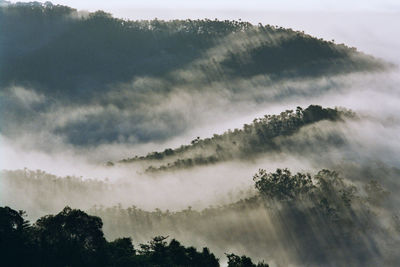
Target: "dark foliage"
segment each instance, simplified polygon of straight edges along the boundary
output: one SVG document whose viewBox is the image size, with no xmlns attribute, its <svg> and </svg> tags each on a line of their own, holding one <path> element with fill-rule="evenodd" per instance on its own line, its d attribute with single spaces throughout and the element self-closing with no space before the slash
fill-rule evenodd
<svg viewBox="0 0 400 267">
<path fill-rule="evenodd" d="M 106 261 L 105 252 L 106 241 L 103 235 L 102 228 L 102 222 L 100 218 L 88 215 L 80 210 L 73 210 L 67 207 L 57 215 L 50 215 L 40 218 L 33 227 L 39 248 L 41 261 L 40 265 L 47 266 L 77 266 L 81 265 L 88 266 L 98 266 Z"/>
<path fill-rule="evenodd" d="M 287 110 L 278 115 L 265 115 L 264 118 L 254 119 L 253 123 L 244 125 L 242 129 L 229 130 L 223 134 L 219 135 L 215 134 L 212 138 L 201 139 L 198 137 L 192 141 L 190 145 L 182 146 L 176 149 L 167 149 L 162 152 L 151 152 L 147 156 L 135 157 L 121 160 L 120 163 L 126 163 L 139 161 L 146 162 L 159 161 L 163 163 L 163 160 L 169 160 L 170 162 L 157 167 L 150 165 L 146 171 L 151 172 L 189 168 L 195 166 L 213 164 L 223 161 L 235 159 L 247 160 L 256 157 L 258 154 L 272 151 L 276 151 L 282 149 L 275 142 L 275 138 L 289 136 L 293 135 L 297 132 L 304 126 L 324 120 L 338 121 L 345 117 L 354 117 L 353 112 L 328 108 L 323 108 L 318 105 L 311 105 L 305 109 L 298 107 L 295 111 L 291 110 Z"/>
<path fill-rule="evenodd" d="M 241 257 L 232 253 L 230 254 L 226 254 L 226 255 L 228 259 L 228 267 L 269 267 L 269 265 L 262 262 L 258 263 L 257 265 L 253 263 L 251 259 L 250 258 L 243 255 Z"/>
<path fill-rule="evenodd" d="M 62 267 L 69 266 L 102 266 L 117 267 L 140 266 L 157 266 L 161 267 L 196 266 L 200 267 L 207 266 L 211 267 L 220 265 L 218 259 L 205 247 L 200 253 L 193 247 L 186 247 L 180 244 L 177 240 L 173 239 L 168 243 L 166 241 L 167 237 L 158 236 L 146 244 L 141 244 L 139 250 L 135 250 L 131 238 L 119 238 L 109 243 L 103 236 L 101 219 L 95 216 L 91 216 L 80 210 L 76 210 L 66 207 L 56 215 L 48 215 L 41 218 L 33 225 L 23 219 L 24 212 L 18 212 L 8 207 L 0 207 L 0 257 L 2 266 L 49 266 L 53 267 L 58 266 Z M 251 263 L 251 259 L 244 256 L 242 262 Z M 256 266 L 254 265 L 233 265 L 237 266 Z"/>
<path fill-rule="evenodd" d="M 263 258 L 273 258 L 283 266 L 295 263 L 313 266 L 378 266 L 388 262 L 397 262 L 396 249 L 399 245 L 398 232 L 398 216 L 384 206 L 389 194 L 377 181 L 367 182 L 365 188 L 360 181 L 358 186 L 343 178 L 336 171 L 322 170 L 314 175 L 303 173 L 292 174 L 288 169 L 279 169 L 271 174 L 262 169 L 254 176 L 255 186 L 258 192 L 255 196 L 227 205 L 216 207 L 210 207 L 201 211 L 197 211 L 190 208 L 174 212 L 157 210 L 150 212 L 133 206 L 126 209 L 120 207 L 100 208 L 93 208 L 90 212 L 104 218 L 107 223 L 106 232 L 113 237 L 116 227 L 125 234 L 135 232 L 144 234 L 140 238 L 146 238 L 146 233 L 167 233 L 183 239 L 187 235 L 198 237 L 212 245 L 212 250 L 221 253 L 228 247 L 245 247 L 252 257 Z M 254 266 L 248 258 L 228 253 L 231 266 Z M 280 248 L 284 248 L 285 254 L 279 259 Z M 389 214 L 393 214 L 393 218 L 383 216 L 383 210 Z M 378 206 L 381 214 L 375 212 Z M 392 228 L 387 228 L 386 224 L 390 224 Z M 385 224 L 380 223 L 384 218 Z"/>
<path fill-rule="evenodd" d="M 207 74 L 209 81 L 229 77 L 246 77 L 261 74 L 268 74 L 273 76 L 308 75 L 314 76 L 329 73 L 374 69 L 382 67 L 380 63 L 357 53 L 355 49 L 314 38 L 301 32 L 269 26 L 254 26 L 247 22 L 208 20 L 176 20 L 167 22 L 155 19 L 151 21 L 130 21 L 114 18 L 110 14 L 100 11 L 84 15 L 69 7 L 58 5 L 34 3 L 5 5 L 0 7 L 1 42 L 0 53 L 1 67 L 0 78 L 0 85 L 17 84 L 33 84 L 50 96 L 57 97 L 61 96 L 74 102 L 88 100 L 100 93 L 107 91 L 112 83 L 129 81 L 138 76 L 155 76 L 173 80 L 174 76 L 168 73 L 184 67 L 195 60 L 202 57 L 207 50 L 221 43 L 224 37 L 234 34 L 241 34 L 240 38 L 257 39 L 260 44 L 255 46 L 250 43 L 239 54 L 231 48 L 226 59 L 198 67 Z M 351 55 L 359 55 L 358 59 Z"/>
<path fill-rule="evenodd" d="M 263 195 L 270 198 L 274 198 L 280 200 L 292 200 L 300 198 L 303 195 L 308 193 L 315 187 L 309 174 L 298 173 L 292 176 L 291 173 L 287 168 L 283 170 L 279 169 L 274 173 L 268 173 L 264 170 L 261 169 L 253 178 L 255 182 L 255 186 L 260 192 Z"/>
<path fill-rule="evenodd" d="M 291 173 L 287 168 L 271 173 L 261 170 L 254 177 L 257 194 L 253 196 L 228 205 L 207 208 L 201 211 L 190 208 L 179 211 L 146 211 L 133 206 L 125 209 L 120 206 L 110 207 L 96 206 L 89 210 L 90 214 L 100 216 L 105 222 L 104 230 L 108 237 L 113 239 L 122 236 L 133 236 L 137 242 L 144 242 L 154 236 L 167 235 L 198 247 L 207 244 L 213 252 L 220 256 L 227 251 L 240 255 L 244 253 L 256 259 L 271 258 L 283 265 L 295 262 L 302 262 L 314 266 L 326 266 L 328 262 L 336 266 L 344 266 L 344 262 L 351 265 L 382 266 L 384 259 L 396 263 L 398 259 L 394 250 L 398 247 L 399 219 L 397 208 L 391 209 L 387 207 L 389 195 L 387 187 L 379 184 L 386 179 L 367 181 L 373 178 L 368 176 L 354 184 L 343 178 L 333 171 L 323 170 L 314 175 L 303 173 Z M 12 255 L 22 261 L 25 257 L 16 257 L 22 253 L 33 255 L 49 255 L 39 260 L 54 263 L 56 257 L 62 259 L 63 255 L 53 248 L 64 244 L 72 254 L 100 255 L 116 266 L 125 266 L 133 260 L 144 261 L 153 255 L 164 255 L 164 249 L 192 257 L 191 249 L 185 250 L 172 240 L 169 248 L 158 250 L 159 244 L 165 244 L 165 239 L 159 238 L 135 249 L 128 238 L 119 238 L 112 242 L 103 243 L 100 221 L 79 211 L 67 209 L 57 215 L 41 217 L 31 228 L 20 213 L 4 207 L 1 218 L 1 236 L 8 239 L 7 243 L 0 243 L 6 255 Z M 77 178 L 56 178 L 50 175 L 44 176 L 37 172 L 20 171 L 13 174 L 4 185 L 10 189 L 19 184 L 21 191 L 13 191 L 15 196 L 22 198 L 23 194 L 36 195 L 19 202 L 19 206 L 25 205 L 34 211 L 35 203 L 40 204 L 40 210 L 54 210 L 63 197 L 83 199 L 91 192 L 89 187 L 97 188 L 97 200 L 106 193 L 107 183 L 101 183 L 93 180 L 82 181 Z M 285 256 L 279 259 L 282 247 L 285 247 Z M 231 248 L 243 248 L 247 250 L 228 251 Z M 88 245 L 80 246 L 78 240 L 82 240 Z M 82 230 L 72 227 L 76 222 Z M 40 202 L 41 198 L 48 201 L 46 205 Z M 71 192 L 60 195 L 65 189 Z M 21 174 L 25 173 L 25 177 L 17 179 Z M 9 184 L 13 179 L 17 184 Z M 84 264 L 96 264 L 89 261 Z M 58 234 L 50 234 L 54 230 Z M 25 188 L 32 188 L 29 192 Z"/>
<path fill-rule="evenodd" d="M 43 131 L 75 146 L 96 146 L 102 144 L 162 142 L 182 134 L 210 114 L 195 112 L 184 95 L 197 102 L 197 94 L 208 110 L 207 96 L 224 97 L 228 94 L 228 103 L 234 105 L 244 96 L 256 104 L 267 103 L 288 96 L 287 90 L 279 86 L 276 94 L 269 94 L 269 90 L 281 82 L 294 81 L 308 82 L 317 77 L 362 71 L 379 71 L 387 68 L 385 63 L 358 52 L 354 49 L 322 40 L 300 32 L 268 25 L 252 25 L 246 22 L 236 21 L 201 20 L 143 21 L 121 20 L 103 12 L 83 13 L 69 7 L 48 3 L 35 3 L 4 4 L 0 6 L 0 108 L 1 117 L 0 132 L 7 137 L 16 138 L 28 131 L 42 136 L 39 132 Z M 214 157 L 202 156 L 192 160 L 199 164 L 209 164 L 215 161 Z M 313 94 L 314 90 L 326 92 L 328 87 L 299 91 L 292 87 L 296 94 Z M 28 96 L 28 106 L 17 92 L 25 89 L 37 97 Z M 165 104 L 176 97 L 183 106 Z M 85 111 L 71 117 L 70 111 L 75 110 Z M 189 159 L 176 165 L 192 165 Z M 47 123 L 47 114 L 52 118 L 53 123 Z M 218 109 L 218 104 L 209 107 Z"/>
</svg>

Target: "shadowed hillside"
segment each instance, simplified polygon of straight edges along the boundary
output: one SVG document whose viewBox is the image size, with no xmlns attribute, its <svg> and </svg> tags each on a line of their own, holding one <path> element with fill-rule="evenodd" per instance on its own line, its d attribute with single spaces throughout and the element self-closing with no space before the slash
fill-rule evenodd
<svg viewBox="0 0 400 267">
<path fill-rule="evenodd" d="M 0 1 L 0 266 L 103 267 L 155 267 L 226 266 L 231 267 L 346 266 L 400 266 L 400 166 L 399 71 L 397 67 L 399 38 L 395 33 L 395 6 L 388 11 L 387 4 L 364 5 L 337 3 L 323 5 L 307 3 L 280 8 L 272 2 L 238 9 L 226 1 L 216 9 L 209 9 L 216 3 L 201 3 L 206 9 L 196 9 L 194 3 L 139 3 L 124 2 L 109 4 L 94 1 L 78 5 L 93 8 L 103 7 L 121 14 L 138 14 L 151 20 L 121 19 L 103 11 L 88 12 L 50 3 Z M 233 20 L 201 19 L 160 20 L 150 15 L 161 13 L 163 17 L 198 18 L 203 14 L 215 14 L 220 19 L 238 14 L 268 23 L 281 23 L 353 44 L 372 54 L 288 28 Z M 117 6 L 128 8 L 121 13 Z"/>
<path fill-rule="evenodd" d="M 75 146 L 96 146 L 101 144 L 162 142 L 184 133 L 195 126 L 194 122 L 204 123 L 215 113 L 235 104 L 252 103 L 257 104 L 268 103 L 297 94 L 303 95 L 328 92 L 329 88 L 312 85 L 304 91 L 300 85 L 304 80 L 367 71 L 377 71 L 385 69 L 388 65 L 353 48 L 318 39 L 304 33 L 268 25 L 252 25 L 248 22 L 208 20 L 134 21 L 118 19 L 104 12 L 85 13 L 65 6 L 34 3 L 0 5 L 0 110 L 3 114 L 0 130 L 3 135 L 14 138 L 26 131 L 32 132 L 37 139 L 51 135 Z M 43 146 L 49 144 L 47 139 L 35 142 Z M 206 109 L 212 114 L 201 112 Z M 285 85 L 290 80 L 293 84 Z"/>
<path fill-rule="evenodd" d="M 258 192 L 255 196 L 229 205 L 213 207 L 199 211 L 190 208 L 175 212 L 156 210 L 152 212 L 145 211 L 134 206 L 124 209 L 119 206 L 111 207 L 95 207 L 89 211 L 104 219 L 106 232 L 112 236 L 125 235 L 134 232 L 139 239 L 148 238 L 148 233 L 157 234 L 169 234 L 179 239 L 190 236 L 190 240 L 199 244 L 213 244 L 211 249 L 218 254 L 230 247 L 236 253 L 251 251 L 251 257 L 273 259 L 277 266 L 394 266 L 399 259 L 396 249 L 399 245 L 400 220 L 395 210 L 388 208 L 390 193 L 376 179 L 355 184 L 333 171 L 323 169 L 314 175 L 303 173 L 292 173 L 287 169 L 279 169 L 271 174 L 262 169 L 254 175 L 255 186 Z M 387 177 L 375 177 L 384 181 Z M 141 233 L 147 233 L 140 237 Z"/>
<path fill-rule="evenodd" d="M 127 207 L 98 205 L 87 209 L 89 213 L 101 217 L 104 223 L 104 233 L 109 240 L 124 236 L 130 237 L 136 242 L 145 242 L 155 236 L 169 236 L 174 239 L 181 240 L 183 245 L 193 245 L 198 249 L 207 245 L 219 258 L 225 253 L 245 254 L 257 260 L 267 259 L 274 261 L 274 266 L 301 265 L 326 266 L 346 266 L 350 264 L 356 266 L 395 266 L 399 259 L 396 250 L 399 244 L 400 221 L 397 207 L 392 205 L 395 190 L 382 185 L 394 178 L 398 179 L 399 172 L 390 174 L 381 169 L 372 168 L 369 172 L 372 178 L 363 174 L 364 168 L 353 167 L 344 172 L 353 174 L 345 177 L 337 172 L 324 169 L 312 175 L 308 173 L 293 173 L 286 169 L 280 169 L 270 173 L 261 169 L 253 176 L 255 191 L 253 195 L 227 205 L 211 206 L 203 210 L 187 209 L 173 211 L 156 209 L 152 211 L 143 210 L 133 205 Z M 116 264 L 119 260 L 115 250 L 108 251 L 101 229 L 102 224 L 98 217 L 88 216 L 80 211 L 65 209 L 55 216 L 51 215 L 40 218 L 34 226 L 29 226 L 17 212 L 4 208 L 0 208 L 0 231 L 3 231 L 6 243 L 1 240 L 2 252 L 35 253 L 31 260 L 41 262 L 37 255 L 51 253 L 52 257 L 46 257 L 50 263 L 69 261 L 96 260 L 91 253 L 98 253 Z M 58 178 L 53 176 L 30 172 L 24 177 L 19 172 L 10 172 L 1 178 L 9 180 L 10 187 L 15 187 L 19 180 L 18 188 L 13 195 L 27 187 L 31 190 L 25 202 L 33 202 L 36 206 L 28 209 L 45 208 L 39 198 L 49 206 L 63 195 L 75 200 L 75 206 L 90 205 L 88 194 L 97 193 L 97 198 L 102 198 L 113 185 L 94 181 L 80 181 L 76 179 Z M 139 260 L 154 260 L 154 241 L 159 241 L 165 248 L 166 253 L 169 245 L 161 238 L 140 246 L 140 250 L 130 251 L 130 261 Z M 127 239 L 123 243 L 120 238 L 108 245 L 125 247 L 132 243 Z M 74 242 L 75 238 L 93 245 L 95 250 L 88 250 L 78 242 Z M 61 248 L 72 249 L 72 254 L 66 255 Z M 163 259 L 159 254 L 163 261 L 169 260 L 168 254 L 164 254 Z M 214 259 L 206 253 L 204 259 Z M 182 248 L 178 243 L 171 241 L 173 245 Z M 173 251 L 169 251 L 175 256 L 181 255 Z M 98 241 L 91 238 L 93 233 Z M 228 258 L 238 259 L 229 254 Z M 194 260 L 190 257 L 182 260 Z M 20 207 L 22 203 L 14 203 Z"/>
<path fill-rule="evenodd" d="M 288 29 L 260 25 L 254 26 L 249 23 L 236 21 L 199 20 L 151 21 L 130 21 L 114 18 L 110 15 L 101 11 L 85 14 L 65 6 L 48 4 L 31 3 L 11 5 L 0 7 L 2 65 L 8 68 L 2 68 L 0 79 L 2 85 L 24 83 L 37 85 L 48 94 L 59 97 L 60 95 L 74 101 L 91 98 L 108 89 L 108 85 L 118 82 L 127 82 L 140 75 L 163 77 L 176 83 L 173 71 L 187 66 L 197 60 L 196 68 L 203 71 L 209 82 L 218 79 L 265 74 L 279 77 L 288 75 L 315 76 L 324 74 L 376 69 L 383 66 L 371 57 L 358 53 L 355 49 L 314 38 L 306 34 Z M 206 60 L 207 50 L 221 46 L 222 53 Z"/>
<path fill-rule="evenodd" d="M 202 165 L 214 164 L 220 162 L 236 159 L 245 160 L 254 159 L 262 153 L 274 152 L 278 152 L 286 146 L 291 146 L 290 142 L 286 144 L 284 142 L 280 144 L 275 140 L 280 137 L 289 137 L 300 131 L 301 128 L 324 120 L 331 121 L 339 121 L 346 118 L 354 118 L 355 114 L 350 111 L 326 108 L 315 105 L 311 105 L 305 109 L 298 107 L 296 111 L 290 110 L 285 111 L 278 115 L 266 115 L 262 118 L 256 119 L 250 124 L 245 124 L 242 129 L 229 130 L 221 135 L 215 134 L 212 138 L 201 139 L 198 137 L 192 141 L 190 145 L 182 146 L 176 149 L 172 149 L 168 148 L 161 152 L 154 152 L 150 153 L 146 156 L 137 156 L 119 161 L 119 163 L 130 163 L 141 162 L 148 165 L 146 172 L 154 172 L 187 168 Z M 112 166 L 115 164 L 109 161 L 108 166 Z M 336 140 L 338 145 L 342 140 Z M 156 166 L 151 165 L 153 162 Z"/>
</svg>

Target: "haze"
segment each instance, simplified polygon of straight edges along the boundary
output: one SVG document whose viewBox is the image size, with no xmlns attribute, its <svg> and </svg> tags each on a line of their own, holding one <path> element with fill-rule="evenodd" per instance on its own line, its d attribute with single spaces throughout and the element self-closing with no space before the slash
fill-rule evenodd
<svg viewBox="0 0 400 267">
<path fill-rule="evenodd" d="M 394 266 L 400 262 L 395 252 L 400 246 L 399 196 L 400 184 L 400 89 L 400 3 L 396 1 L 181 1 L 53 1 L 79 10 L 63 10 L 62 16 L 48 16 L 50 23 L 35 14 L 25 20 L 6 9 L 0 16 L 10 28 L 0 30 L 1 60 L 10 66 L 0 75 L 0 205 L 26 211 L 31 220 L 62 210 L 67 205 L 101 217 L 104 223 L 104 232 L 108 239 L 131 235 L 136 245 L 158 235 L 169 235 L 197 248 L 208 246 L 221 259 L 228 250 L 266 261 L 272 266 L 328 266 L 346 266 L 350 257 L 354 266 L 388 264 Z M 282 197 L 271 181 L 287 167 L 293 173 L 288 179 L 305 179 L 302 187 Z M 48 3 L 34 7 L 52 12 Z M 298 234 L 304 228 L 311 238 L 303 238 Z M 12 4 L 3 0 L 1 8 Z M 347 230 L 356 236 L 344 235 Z M 275 179 L 276 186 L 283 182 Z"/>
</svg>

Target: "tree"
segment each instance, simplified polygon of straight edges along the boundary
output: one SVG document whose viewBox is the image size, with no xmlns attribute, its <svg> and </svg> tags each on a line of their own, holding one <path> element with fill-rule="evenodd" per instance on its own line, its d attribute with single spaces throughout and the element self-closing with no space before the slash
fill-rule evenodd
<svg viewBox="0 0 400 267">
<path fill-rule="evenodd" d="M 119 238 L 109 243 L 104 237 L 102 230 L 102 220 L 98 217 L 89 215 L 82 211 L 66 207 L 59 213 L 55 215 L 48 215 L 41 218 L 33 225 L 24 220 L 22 211 L 18 212 L 8 207 L 0 207 L 0 264 L 6 266 L 59 267 L 78 267 L 82 266 L 111 267 L 151 266 L 166 267 L 184 267 L 188 266 L 199 267 L 219 267 L 219 261 L 205 246 L 200 253 L 193 247 L 185 247 L 173 238 L 169 243 L 165 240 L 169 237 L 156 236 L 149 243 L 140 245 L 141 249 L 137 251 L 133 247 L 131 238 Z M 243 262 L 249 262 L 249 258 L 243 256 Z M 264 267 L 269 265 L 256 265 Z"/>
<path fill-rule="evenodd" d="M 136 263 L 135 255 L 136 253 L 131 238 L 119 238 L 107 244 L 107 251 L 109 259 L 109 263 L 111 267 L 125 267 L 132 266 L 132 262 Z"/>
<path fill-rule="evenodd" d="M 76 210 L 66 207 L 61 212 L 56 215 L 48 215 L 41 218 L 35 223 L 34 227 L 37 232 L 38 241 L 42 254 L 43 264 L 47 266 L 66 266 L 64 265 L 77 266 L 81 265 L 90 266 L 98 266 L 105 261 L 105 250 L 106 242 L 102 230 L 102 220 L 98 217 L 88 215 L 80 210 Z"/>
<path fill-rule="evenodd" d="M 29 236 L 28 235 L 29 222 L 23 219 L 24 213 L 23 211 L 16 211 L 8 207 L 0 207 L 0 257 L 1 261 L 0 264 L 5 264 L 5 266 L 30 266 L 29 261 L 31 258 L 30 252 L 34 252 L 30 248 Z"/>
<path fill-rule="evenodd" d="M 232 253 L 230 254 L 226 254 L 226 255 L 228 259 L 228 267 L 269 267 L 269 265 L 263 262 L 259 262 L 257 265 L 253 263 L 251 259 L 250 258 L 243 255 L 241 257 Z"/>
<path fill-rule="evenodd" d="M 306 195 L 311 191 L 314 187 L 310 174 L 306 174 L 298 173 L 294 175 L 287 169 L 277 169 L 275 173 L 268 173 L 264 170 L 260 169 L 258 173 L 254 175 L 253 179 L 255 182 L 255 186 L 259 191 L 261 195 L 270 199 L 283 200 L 293 200 L 298 199 Z"/>
</svg>

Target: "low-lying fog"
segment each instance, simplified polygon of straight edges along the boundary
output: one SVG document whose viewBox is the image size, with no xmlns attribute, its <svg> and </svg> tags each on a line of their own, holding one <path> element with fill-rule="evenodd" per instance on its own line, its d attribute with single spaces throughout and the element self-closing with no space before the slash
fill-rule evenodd
<svg viewBox="0 0 400 267">
<path fill-rule="evenodd" d="M 95 200 L 104 205 L 121 203 L 128 206 L 133 204 L 149 210 L 156 208 L 175 210 L 190 206 L 201 208 L 211 205 L 229 202 L 228 194 L 253 188 L 252 176 L 258 168 L 265 168 L 271 171 L 275 169 L 288 167 L 294 171 L 310 171 L 331 166 L 345 160 L 351 160 L 357 162 L 379 161 L 394 167 L 400 167 L 397 160 L 400 151 L 399 128 L 399 121 L 396 115 L 400 108 L 397 104 L 398 96 L 396 85 L 399 80 L 397 70 L 389 73 L 369 74 L 357 74 L 309 81 L 290 85 L 290 90 L 303 90 L 331 86 L 327 93 L 321 93 L 318 97 L 305 96 L 287 97 L 278 103 L 249 103 L 253 106 L 249 108 L 243 103 L 234 103 L 235 107 L 249 114 L 245 116 L 238 116 L 239 111 L 225 112 L 230 109 L 228 102 L 225 106 L 214 107 L 213 112 L 219 109 L 219 116 L 202 118 L 199 121 L 211 121 L 203 126 L 198 126 L 182 136 L 178 136 L 165 143 L 156 143 L 136 145 L 123 144 L 108 144 L 93 148 L 77 148 L 64 143 L 55 136 L 36 136 L 35 133 L 26 132 L 21 139 L 15 140 L 2 136 L 2 169 L 13 170 L 26 168 L 32 170 L 40 169 L 48 173 L 60 176 L 70 175 L 87 179 L 105 179 L 109 182 L 123 182 L 129 184 L 128 191 L 126 186 L 123 193 L 113 193 Z M 305 129 L 293 137 L 298 143 L 311 144 L 305 153 L 295 153 L 296 149 L 278 154 L 271 154 L 254 162 L 233 162 L 158 175 L 154 178 L 142 173 L 138 163 L 126 164 L 118 164 L 113 167 L 104 166 L 108 160 L 114 161 L 131 156 L 145 154 L 152 151 L 161 151 L 169 147 L 175 148 L 182 144 L 188 144 L 195 136 L 210 137 L 214 133 L 221 133 L 227 129 L 239 128 L 245 123 L 250 123 L 252 119 L 267 114 L 277 114 L 287 109 L 294 109 L 298 106 L 306 107 L 314 102 L 326 107 L 339 106 L 349 108 L 356 112 L 361 118 L 343 123 L 326 123 L 316 129 Z M 324 143 L 315 136 L 322 136 L 333 133 L 346 139 L 349 145 L 336 147 Z M 53 146 L 50 151 L 42 150 L 40 145 L 47 141 Z M 2 198 L 2 203 L 9 203 L 14 200 Z M 90 203 L 84 203 L 85 208 Z"/>
<path fill-rule="evenodd" d="M 18 86 L 2 91 L 2 98 L 15 104 L 14 108 L 26 113 L 26 119 L 11 121 L 12 116 L 7 116 L 8 131 L 16 134 L 0 135 L 1 155 L 0 204 L 26 210 L 31 219 L 57 212 L 66 205 L 87 210 L 96 205 L 107 207 L 120 204 L 125 208 L 134 205 L 149 212 L 155 209 L 178 211 L 190 206 L 198 210 L 213 206 L 228 204 L 255 194 L 253 176 L 260 167 L 272 172 L 277 168 L 288 168 L 293 172 L 301 171 L 314 173 L 322 168 L 330 168 L 346 174 L 356 183 L 364 179 L 361 173 L 352 173 L 351 166 L 370 168 L 370 175 L 382 175 L 395 168 L 400 168 L 400 117 L 400 72 L 398 68 L 399 40 L 390 30 L 381 33 L 381 22 L 365 21 L 372 32 L 358 31 L 359 23 L 347 24 L 330 28 L 331 32 L 323 31 L 323 37 L 338 40 L 349 40 L 350 45 L 357 44 L 365 51 L 397 65 L 384 72 L 344 74 L 314 79 L 293 79 L 270 84 L 267 77 L 259 76 L 234 82 L 234 86 L 243 92 L 235 93 L 224 89 L 224 84 L 215 84 L 216 90 L 208 90 L 203 94 L 183 87 L 175 88 L 168 95 L 156 96 L 151 100 L 154 105 L 143 109 L 147 119 L 154 117 L 154 121 L 140 121 L 141 127 L 156 127 L 160 131 L 166 129 L 172 133 L 166 140 L 141 142 L 122 136 L 118 141 L 104 142 L 95 146 L 79 146 L 67 142 L 63 136 L 55 134 L 52 127 L 65 125 L 69 121 L 85 121 L 93 115 L 106 120 L 118 116 L 129 118 L 131 110 L 119 110 L 112 106 L 84 106 L 80 107 L 58 106 L 35 91 L 35 87 L 24 87 Z M 316 104 L 326 107 L 343 107 L 356 112 L 357 118 L 339 122 L 321 122 L 304 128 L 293 136 L 287 138 L 296 145 L 246 161 L 233 161 L 176 171 L 154 174 L 144 173 L 141 163 L 106 165 L 107 160 L 115 162 L 122 159 L 187 144 L 196 137 L 206 138 L 229 129 L 239 128 L 266 114 L 277 114 L 288 109 L 304 108 L 311 104 Z M 50 182 L 46 184 L 21 184 L 25 179 L 17 180 L 18 176 L 32 177 L 47 177 L 48 181 L 55 181 L 58 176 L 66 181 L 64 187 L 52 187 Z M 395 175 L 385 177 L 373 177 L 394 190 L 398 189 L 400 184 Z M 127 86 L 151 86 L 163 81 L 144 77 Z M 300 30 L 303 25 L 312 32 L 321 33 L 321 28 L 311 26 L 304 22 L 295 28 Z M 34 113 L 36 105 L 53 105 L 43 113 Z M 189 89 L 191 79 L 198 79 L 183 71 L 178 75 L 186 75 Z M 367 42 L 369 33 L 380 38 L 377 42 Z M 249 255 L 262 256 L 261 252 L 246 251 Z M 345 141 L 337 144 L 330 138 L 338 138 Z M 387 29 L 393 29 L 395 25 L 386 25 Z M 101 181 L 95 187 L 93 180 Z M 28 170 L 41 170 L 45 172 L 32 172 Z M 400 25 L 400 16 L 395 21 Z M 325 18 L 317 17 L 321 23 Z M 276 142 L 287 142 L 284 138 Z M 394 196 L 393 203 L 399 200 Z M 66 178 L 71 175 L 78 178 Z M 171 121 L 166 120 L 166 113 Z M 58 190 L 65 188 L 65 192 Z"/>
</svg>

